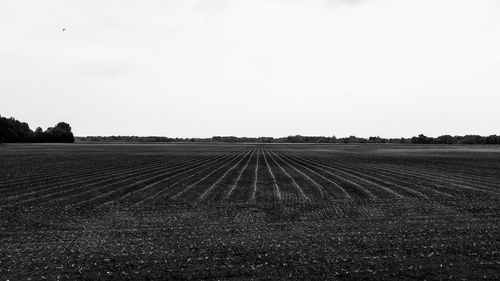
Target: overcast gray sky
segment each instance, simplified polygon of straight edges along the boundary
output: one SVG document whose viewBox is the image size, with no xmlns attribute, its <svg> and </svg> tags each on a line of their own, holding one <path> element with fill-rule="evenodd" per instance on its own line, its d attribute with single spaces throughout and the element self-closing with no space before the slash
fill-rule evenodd
<svg viewBox="0 0 500 281">
<path fill-rule="evenodd" d="M 60 121 L 70 122 L 76 135 L 158 135 L 177 137 L 208 137 L 214 135 L 260 136 L 312 135 L 365 136 L 378 135 L 388 137 L 412 136 L 421 133 L 432 136 L 444 134 L 500 134 L 500 0 L 314 0 L 224 1 L 220 0 L 138 1 L 117 0 L 45 1 L 0 0 L 0 114 L 28 122 L 32 128 L 53 126 Z"/>
</svg>

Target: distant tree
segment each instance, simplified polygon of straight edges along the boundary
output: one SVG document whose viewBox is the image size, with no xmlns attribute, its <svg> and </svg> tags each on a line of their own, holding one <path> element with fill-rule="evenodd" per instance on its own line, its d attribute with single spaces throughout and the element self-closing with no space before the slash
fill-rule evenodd
<svg viewBox="0 0 500 281">
<path fill-rule="evenodd" d="M 454 137 L 450 135 L 443 135 L 436 138 L 435 143 L 442 144 L 455 144 L 457 143 L 457 139 Z"/>
<path fill-rule="evenodd" d="M 305 141 L 305 137 L 304 137 L 300 135 L 296 135 L 292 136 L 289 136 L 286 138 L 286 142 L 291 143 L 304 143 Z"/>
<path fill-rule="evenodd" d="M 270 143 L 274 142 L 274 138 L 270 137 L 259 137 L 257 140 L 257 142 L 262 143 Z"/>
<path fill-rule="evenodd" d="M 384 138 L 382 138 L 378 136 L 371 136 L 373 137 L 369 137 L 368 142 L 373 143 L 386 143 L 390 141 Z"/>
<path fill-rule="evenodd" d="M 500 136 L 495 135 L 491 135 L 485 138 L 485 144 L 500 144 Z"/>
<path fill-rule="evenodd" d="M 412 137 L 412 138 L 411 142 L 415 144 L 429 144 L 431 143 L 431 139 L 426 136 L 422 134 L 421 134 L 417 137 Z"/>
<path fill-rule="evenodd" d="M 43 142 L 45 138 L 45 136 L 42 128 L 41 127 L 37 127 L 34 133 L 34 135 L 35 141 L 39 142 Z"/>
<path fill-rule="evenodd" d="M 486 138 L 478 135 L 465 135 L 462 140 L 462 144 L 484 144 Z"/>
<path fill-rule="evenodd" d="M 368 141 L 367 139 L 363 138 L 359 138 L 355 136 L 352 135 L 347 138 L 342 138 L 338 140 L 343 143 L 367 143 Z"/>
<path fill-rule="evenodd" d="M 17 120 L 14 118 L 6 118 L 0 116 L 0 141 L 5 142 L 29 142 L 33 141 L 33 131 L 30 129 L 28 124 Z"/>
<path fill-rule="evenodd" d="M 71 129 L 70 125 L 64 122 L 60 122 L 54 127 L 48 128 L 47 130 L 44 134 L 45 140 L 51 142 L 65 142 L 70 143 L 74 142 L 74 137 L 71 131 Z"/>
<path fill-rule="evenodd" d="M 62 122 L 60 122 L 54 127 L 71 133 L 71 127 L 68 123 Z"/>
<path fill-rule="evenodd" d="M 58 123 L 54 128 L 50 128 L 45 132 L 39 127 L 33 132 L 27 123 L 18 121 L 14 118 L 6 118 L 0 116 L 0 141 L 5 142 L 74 142 L 74 137 L 71 131 L 70 125 L 64 122 Z"/>
<path fill-rule="evenodd" d="M 395 143 L 407 144 L 412 143 L 412 140 L 408 138 L 409 139 L 405 138 L 401 137 L 403 138 L 398 139 L 394 139 L 393 143 L 394 142 Z"/>
</svg>

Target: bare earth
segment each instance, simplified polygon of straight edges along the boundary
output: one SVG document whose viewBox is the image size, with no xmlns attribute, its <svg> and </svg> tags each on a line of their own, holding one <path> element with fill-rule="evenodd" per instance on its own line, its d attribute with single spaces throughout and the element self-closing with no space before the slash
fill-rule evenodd
<svg viewBox="0 0 500 281">
<path fill-rule="evenodd" d="M 2 144 L 0 148 L 0 280 L 170 280 L 174 279 L 241 280 L 315 280 L 403 279 L 499 280 L 500 274 L 500 146 L 369 145 L 255 144 Z"/>
</svg>

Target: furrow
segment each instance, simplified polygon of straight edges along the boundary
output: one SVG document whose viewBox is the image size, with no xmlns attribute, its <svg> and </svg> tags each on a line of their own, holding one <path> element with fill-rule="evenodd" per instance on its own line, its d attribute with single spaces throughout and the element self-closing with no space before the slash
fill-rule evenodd
<svg viewBox="0 0 500 281">
<path fill-rule="evenodd" d="M 105 200 L 112 199 L 114 195 L 120 196 L 121 194 L 125 194 L 131 191 L 133 191 L 136 186 L 143 183 L 148 184 L 155 184 L 165 178 L 162 177 L 168 177 L 172 175 L 179 171 L 193 166 L 197 167 L 201 164 L 208 160 L 204 160 L 193 164 L 184 165 L 177 169 L 168 171 L 164 173 L 155 175 L 138 181 L 133 182 L 127 185 L 116 188 L 104 193 L 100 192 L 97 196 L 93 196 L 83 201 L 81 201 L 71 205 L 69 208 L 74 207 L 78 207 L 84 205 L 88 205 L 100 200 Z M 106 201 L 102 203 L 106 203 Z"/>
<path fill-rule="evenodd" d="M 357 180 L 364 183 L 368 186 L 373 186 L 374 189 L 379 189 L 388 194 L 389 194 L 394 197 L 399 198 L 404 198 L 406 197 L 402 195 L 389 188 L 386 187 L 370 180 L 368 180 L 356 175 L 351 171 L 347 172 L 334 167 L 322 164 L 323 166 L 336 171 L 345 175 L 349 177 Z M 311 161 L 315 161 L 316 163 L 320 162 L 316 159 L 315 159 Z"/>
<path fill-rule="evenodd" d="M 418 171 L 417 170 L 403 169 L 406 171 L 413 173 L 423 172 L 427 175 L 429 175 L 433 178 L 437 178 L 441 180 L 445 180 L 453 184 L 457 184 L 463 186 L 465 185 L 474 189 L 487 191 L 495 193 L 498 195 L 498 189 L 499 187 L 498 183 L 494 186 L 490 186 L 480 182 L 475 181 L 467 177 L 458 178 L 457 176 L 453 175 L 437 173 L 426 169 L 422 169 Z"/>
<path fill-rule="evenodd" d="M 281 154 L 288 159 L 293 162 L 297 165 L 305 169 L 319 177 L 326 181 L 340 191 L 344 198 L 350 199 L 352 198 L 346 190 L 338 184 L 330 179 L 313 170 L 293 159 L 293 157 L 285 154 Z M 338 192 L 334 193 L 337 194 L 337 193 Z"/>
<path fill-rule="evenodd" d="M 328 167 L 319 163 L 317 163 L 302 157 L 303 156 L 297 156 L 295 157 L 305 165 L 309 165 L 310 168 L 314 168 L 318 170 L 327 174 L 335 179 L 340 182 L 346 184 L 345 191 L 350 194 L 351 198 L 355 198 L 354 196 L 359 197 L 362 199 L 378 199 L 378 197 L 369 191 L 369 190 L 355 182 L 351 181 L 351 180 L 338 174 L 324 168 L 322 167 Z"/>
<path fill-rule="evenodd" d="M 177 198 L 193 188 L 198 184 L 209 177 L 216 172 L 225 167 L 231 163 L 236 159 L 241 156 L 244 152 L 234 157 L 236 158 L 233 158 L 228 162 L 222 166 L 214 170 L 199 180 L 183 189 L 183 190 L 179 192 L 172 197 L 173 199 L 177 199 Z"/>
<path fill-rule="evenodd" d="M 84 175 L 77 178 L 71 178 L 75 175 L 66 171 L 64 174 L 59 174 L 57 179 L 48 183 L 43 181 L 32 181 L 26 184 L 27 185 L 13 186 L 6 187 L 0 191 L 1 194 L 7 196 L 15 195 L 23 193 L 27 191 L 31 191 L 44 188 L 44 187 L 56 185 L 61 182 L 67 183 L 69 181 L 74 181 L 83 177 L 87 178 L 89 175 Z M 108 171 L 114 171 L 122 169 L 125 166 L 116 166 L 112 165 L 114 166 L 105 171 L 98 172 L 102 174 Z M 89 174 L 94 176 L 97 174 Z M 157 163 L 161 163 L 159 160 Z M 96 171 L 91 171 L 94 172 Z"/>
<path fill-rule="evenodd" d="M 309 201 L 309 199 L 307 195 L 304 192 L 301 186 L 298 185 L 298 184 L 293 177 L 291 177 L 289 173 L 278 163 L 270 153 L 268 150 L 268 152 L 269 158 L 275 163 L 291 182 L 294 187 L 295 185 L 295 187 L 303 201 Z"/>
<path fill-rule="evenodd" d="M 252 153 L 246 163 L 244 167 L 241 169 L 235 182 L 228 191 L 225 197 L 227 199 L 229 198 L 235 189 L 239 182 L 243 173 L 246 169 L 252 158 L 255 152 L 255 150 L 253 150 Z"/>
<path fill-rule="evenodd" d="M 303 177 L 307 179 L 308 181 L 312 183 L 312 184 L 319 193 L 319 194 L 321 198 L 325 198 L 325 190 L 323 186 L 322 186 L 313 179 L 299 169 L 292 165 L 282 157 L 274 151 L 272 152 L 277 159 L 280 160 L 286 165 L 291 168 Z M 328 197 L 330 196 L 328 195 L 330 194 L 326 193 Z M 313 194 L 314 194 L 312 191 L 310 192 Z"/>
<path fill-rule="evenodd" d="M 140 175 L 146 173 L 150 173 L 158 170 L 162 170 L 178 163 L 166 162 L 168 163 L 164 163 L 138 169 L 133 169 L 121 170 L 100 178 L 93 178 L 79 181 L 79 182 L 66 185 L 61 185 L 50 187 L 44 189 L 31 192 L 13 197 L 8 197 L 9 201 L 22 199 L 21 201 L 25 203 L 33 201 L 37 199 L 48 198 L 54 195 L 59 194 L 70 193 L 76 190 L 82 189 L 85 187 L 92 186 L 116 180 L 121 178 Z M 81 183 L 86 183 L 75 187 L 67 189 L 69 187 Z M 184 163 L 192 161 L 197 161 L 189 159 L 184 161 L 180 163 Z"/>
<path fill-rule="evenodd" d="M 1 192 L 12 190 L 18 190 L 21 188 L 29 188 L 35 185 L 44 184 L 54 184 L 63 181 L 67 181 L 67 177 L 88 177 L 103 174 L 113 170 L 119 169 L 125 167 L 131 167 L 130 163 L 115 165 L 106 169 L 102 169 L 102 167 L 99 167 L 95 170 L 89 170 L 88 165 L 87 167 L 79 168 L 75 174 L 75 170 L 71 170 L 65 169 L 65 175 L 56 174 L 48 175 L 45 177 L 35 177 L 31 175 L 25 178 L 21 182 L 10 183 L 16 186 L 2 186 Z M 29 186 L 21 185 L 26 182 Z M 161 163 L 161 159 L 154 162 Z M 53 169 L 57 174 L 58 169 Z M 141 163 L 133 163 L 134 166 Z M 177 158 L 185 158 L 185 156 Z M 168 160 L 175 160 L 175 158 Z"/>
<path fill-rule="evenodd" d="M 146 190 L 159 184 L 167 181 L 173 178 L 175 178 L 186 173 L 194 170 L 213 162 L 213 160 L 198 166 L 196 166 L 180 173 L 176 174 L 173 175 L 159 181 L 154 182 L 143 187 L 139 189 L 125 194 L 114 200 L 108 201 L 98 206 L 98 208 L 101 207 L 111 205 L 122 200 L 129 198 L 134 195 L 141 193 L 144 193 Z"/>
<path fill-rule="evenodd" d="M 138 172 L 135 171 L 130 173 L 125 174 L 121 174 L 118 176 L 112 176 L 112 178 L 108 178 L 99 181 L 65 190 L 53 192 L 42 196 L 37 196 L 33 198 L 28 199 L 9 205 L 10 206 L 15 206 L 28 203 L 32 203 L 44 199 L 56 199 L 53 201 L 60 201 L 90 193 L 102 189 L 116 185 L 122 183 L 136 179 L 139 175 L 140 177 L 147 176 L 159 170 L 185 164 L 187 162 L 189 163 L 193 161 L 188 161 L 176 164 L 172 164 L 165 166 L 160 167 L 153 170 L 149 170 Z M 108 182 L 110 182 L 102 186 L 97 186 L 95 185 Z M 94 187 L 89 190 L 83 190 L 86 187 Z M 70 195 L 65 197 L 61 197 L 61 195 Z M 84 191 L 73 193 L 80 190 Z M 120 178 L 122 180 L 115 181 Z"/>
<path fill-rule="evenodd" d="M 259 158 L 260 148 L 258 148 L 257 153 L 256 162 L 257 160 L 254 172 L 254 181 L 252 185 L 252 193 L 250 198 L 249 201 L 255 201 L 256 194 L 257 190 L 258 174 L 259 162 Z"/>
<path fill-rule="evenodd" d="M 384 181 L 384 177 L 388 182 L 393 182 L 399 185 L 410 186 L 416 189 L 419 189 L 421 193 L 425 192 L 427 196 L 432 196 L 436 195 L 450 197 L 454 197 L 453 195 L 436 189 L 436 184 L 431 182 L 424 182 L 409 175 L 405 174 L 403 176 L 397 173 L 385 170 L 385 168 L 377 167 L 375 168 L 370 166 L 359 164 L 358 163 L 356 167 L 349 163 L 345 162 L 342 165 L 354 168 L 358 168 L 362 167 L 363 169 L 368 170 L 372 172 L 377 174 L 376 178 L 380 178 L 381 181 Z M 410 181 L 409 178 L 414 179 Z M 433 186 L 435 187 L 429 187 L 429 185 Z M 326 160 L 322 162 L 327 162 Z"/>
<path fill-rule="evenodd" d="M 159 191 L 152 195 L 143 199 L 135 204 L 135 206 L 139 206 L 149 201 L 154 200 L 165 193 L 166 192 L 181 182 L 189 179 L 193 177 L 210 169 L 219 163 L 219 162 L 215 162 L 222 159 L 223 162 L 226 158 L 229 158 L 238 152 L 232 152 L 234 153 L 227 154 L 223 156 L 218 157 L 212 161 L 203 165 L 204 166 L 213 163 L 213 164 L 203 169 L 198 169 L 198 167 L 194 168 L 189 171 L 195 170 L 196 172 L 187 177 L 185 177 L 181 179 L 170 185 L 163 188 Z"/>
<path fill-rule="evenodd" d="M 210 194 L 215 187 L 231 172 L 243 161 L 250 152 L 252 152 L 253 155 L 253 150 L 254 149 L 250 150 L 245 154 L 241 157 L 242 158 L 231 167 L 220 177 L 207 189 L 198 197 L 197 201 L 205 200 L 208 194 Z M 251 158 L 251 154 L 249 158 L 250 160 Z"/>
<path fill-rule="evenodd" d="M 485 193 L 498 196 L 500 194 L 497 192 L 493 191 L 489 189 L 484 190 L 486 189 L 477 188 L 472 186 L 460 184 L 455 182 L 452 182 L 442 177 L 435 176 L 426 172 L 420 173 L 415 172 L 403 168 L 399 170 L 389 169 L 387 169 L 388 171 L 397 172 L 401 174 L 406 174 L 407 176 L 410 175 L 419 178 L 430 180 L 432 180 L 437 183 L 443 183 L 442 187 L 452 191 L 455 190 L 448 187 L 446 186 L 453 186 L 457 187 L 461 189 L 465 189 L 478 192 Z"/>
<path fill-rule="evenodd" d="M 424 169 L 433 173 L 441 175 L 441 174 L 445 174 L 449 177 L 453 178 L 455 180 L 460 182 L 465 181 L 479 185 L 483 186 L 487 186 L 498 190 L 499 184 L 499 178 L 494 178 L 489 175 L 482 173 L 472 172 L 469 166 L 467 170 L 465 168 L 461 170 L 445 167 L 433 165 L 426 165 Z M 423 170 L 419 167 L 415 167 L 414 171 L 418 171 Z"/>
<path fill-rule="evenodd" d="M 271 176 L 272 180 L 272 183 L 274 187 L 274 193 L 276 197 L 278 200 L 282 200 L 282 195 L 279 187 L 277 184 L 276 178 L 273 172 L 272 171 L 270 166 L 267 160 L 265 150 L 262 150 L 263 157 L 267 167 L 268 171 Z"/>
<path fill-rule="evenodd" d="M 428 199 L 430 198 L 428 196 L 418 191 L 410 189 L 404 186 L 393 183 L 393 182 L 381 179 L 379 177 L 370 175 L 365 172 L 367 171 L 361 172 L 356 170 L 361 170 L 361 166 L 357 166 L 349 163 L 349 167 L 344 166 L 339 164 L 330 163 L 330 167 L 331 166 L 340 170 L 346 172 L 353 174 L 362 178 L 367 178 L 367 180 L 371 182 L 375 185 L 379 187 L 385 187 L 389 189 L 395 189 L 407 195 L 410 195 L 414 197 L 418 197 Z M 317 160 L 319 163 L 323 161 Z"/>
<path fill-rule="evenodd" d="M 85 184 L 90 182 L 94 184 L 96 180 L 100 180 L 104 178 L 111 178 L 119 174 L 121 175 L 125 172 L 130 173 L 142 171 L 147 170 L 157 169 L 161 169 L 170 164 L 179 162 L 177 158 L 174 160 L 170 160 L 166 162 L 157 162 L 151 165 L 141 166 L 141 168 L 130 167 L 125 169 L 115 169 L 107 171 L 101 174 L 104 177 L 92 177 L 86 176 L 82 179 L 83 178 L 78 178 L 64 182 L 63 184 L 53 185 L 47 185 L 49 186 L 42 185 L 36 188 L 29 189 L 27 193 L 24 191 L 17 192 L 7 197 L 8 198 L 16 198 L 28 196 L 33 195 L 37 196 L 42 195 L 48 192 L 63 188 L 65 189 L 72 186 L 76 185 Z M 181 162 L 185 160 L 188 161 L 192 159 L 196 159 L 196 157 L 191 157 L 187 158 L 182 158 Z"/>
</svg>

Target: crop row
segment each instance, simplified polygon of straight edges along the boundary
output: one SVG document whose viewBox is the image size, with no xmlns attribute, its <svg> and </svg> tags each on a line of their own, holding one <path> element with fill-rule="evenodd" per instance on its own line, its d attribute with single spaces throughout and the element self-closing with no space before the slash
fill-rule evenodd
<svg viewBox="0 0 500 281">
<path fill-rule="evenodd" d="M 263 146 L 249 146 L 223 152 L 200 154 L 184 154 L 155 157 L 150 161 L 135 161 L 123 158 L 119 161 L 110 161 L 107 166 L 89 167 L 72 165 L 70 169 L 56 168 L 46 175 L 37 173 L 4 180 L 0 184 L 0 207 L 64 208 L 70 210 L 101 208 L 113 206 L 144 206 L 177 202 L 203 203 L 218 202 L 246 202 L 251 204 L 260 202 L 319 203 L 327 202 L 333 206 L 354 200 L 430 200 L 468 196 L 479 196 L 498 197 L 500 193 L 494 180 L 481 181 L 477 175 L 461 174 L 441 169 L 417 168 L 412 166 L 366 163 L 351 160 L 347 157 L 334 157 L 305 152 L 295 152 Z"/>
</svg>

